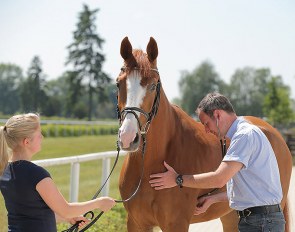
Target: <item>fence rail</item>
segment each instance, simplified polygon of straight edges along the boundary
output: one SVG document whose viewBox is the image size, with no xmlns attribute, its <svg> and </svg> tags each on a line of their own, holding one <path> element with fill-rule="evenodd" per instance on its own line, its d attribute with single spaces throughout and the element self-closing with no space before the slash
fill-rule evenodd
<svg viewBox="0 0 295 232">
<path fill-rule="evenodd" d="M 101 183 L 104 183 L 110 171 L 110 163 L 112 157 L 116 157 L 118 151 L 106 151 L 108 152 L 92 153 L 83 155 L 66 157 L 57 158 L 40 160 L 32 161 L 36 164 L 43 167 L 55 166 L 67 164 L 71 164 L 70 187 L 70 202 L 77 202 L 78 200 L 79 187 L 80 167 L 80 163 L 83 162 L 91 161 L 95 160 L 102 159 L 102 172 Z M 109 195 L 109 180 L 105 186 L 102 190 L 101 195 L 105 196 Z M 120 156 L 128 154 L 125 151 L 120 152 Z"/>
</svg>

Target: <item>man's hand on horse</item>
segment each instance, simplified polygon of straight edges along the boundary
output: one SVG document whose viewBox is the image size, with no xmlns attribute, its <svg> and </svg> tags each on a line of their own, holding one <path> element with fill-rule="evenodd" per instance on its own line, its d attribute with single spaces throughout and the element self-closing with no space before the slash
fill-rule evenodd
<svg viewBox="0 0 295 232">
<path fill-rule="evenodd" d="M 163 173 L 159 173 L 150 175 L 151 180 L 149 182 L 151 185 L 155 190 L 159 190 L 167 188 L 169 188 L 177 186 L 176 182 L 176 178 L 178 174 L 175 171 L 175 170 L 164 161 L 164 165 L 167 169 L 167 171 Z"/>
<path fill-rule="evenodd" d="M 211 200 L 210 196 L 208 197 L 206 196 L 204 197 L 199 198 L 195 209 L 194 211 L 194 215 L 198 215 L 202 213 L 206 212 L 210 205 L 214 203 Z"/>
</svg>

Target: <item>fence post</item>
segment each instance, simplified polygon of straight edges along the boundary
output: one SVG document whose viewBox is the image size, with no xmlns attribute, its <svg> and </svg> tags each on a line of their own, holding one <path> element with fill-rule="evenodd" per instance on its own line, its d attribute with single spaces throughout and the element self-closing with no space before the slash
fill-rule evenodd
<svg viewBox="0 0 295 232">
<path fill-rule="evenodd" d="M 101 184 L 103 184 L 107 178 L 110 172 L 110 158 L 103 158 L 102 161 L 102 175 Z M 103 189 L 102 188 L 101 196 L 108 196 L 109 194 L 109 179 L 108 181 L 105 185 Z"/>
<path fill-rule="evenodd" d="M 78 201 L 79 183 L 80 165 L 80 163 L 76 162 L 75 162 L 71 164 L 71 171 L 70 188 L 70 202 L 76 202 Z"/>
</svg>

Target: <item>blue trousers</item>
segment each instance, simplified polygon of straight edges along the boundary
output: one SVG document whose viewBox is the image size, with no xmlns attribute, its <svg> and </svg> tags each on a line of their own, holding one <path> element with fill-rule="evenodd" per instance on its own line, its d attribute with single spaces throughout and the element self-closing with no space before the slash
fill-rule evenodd
<svg viewBox="0 0 295 232">
<path fill-rule="evenodd" d="M 241 217 L 239 223 L 238 228 L 239 226 L 239 232 L 284 232 L 285 230 L 285 220 L 284 216 L 282 212 L 274 212 L 276 213 L 260 214 L 252 214 L 248 216 L 245 217 Z"/>
</svg>

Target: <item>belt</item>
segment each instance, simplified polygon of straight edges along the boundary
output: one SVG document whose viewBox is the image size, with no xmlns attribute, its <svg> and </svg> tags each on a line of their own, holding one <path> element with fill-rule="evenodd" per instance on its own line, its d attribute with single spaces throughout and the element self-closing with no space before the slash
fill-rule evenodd
<svg viewBox="0 0 295 232">
<path fill-rule="evenodd" d="M 252 207 L 245 209 L 241 211 L 237 211 L 239 218 L 244 217 L 250 216 L 252 214 L 266 214 L 270 213 L 281 212 L 282 210 L 279 204 L 275 204 L 277 205 L 270 205 L 260 206 Z"/>
</svg>

